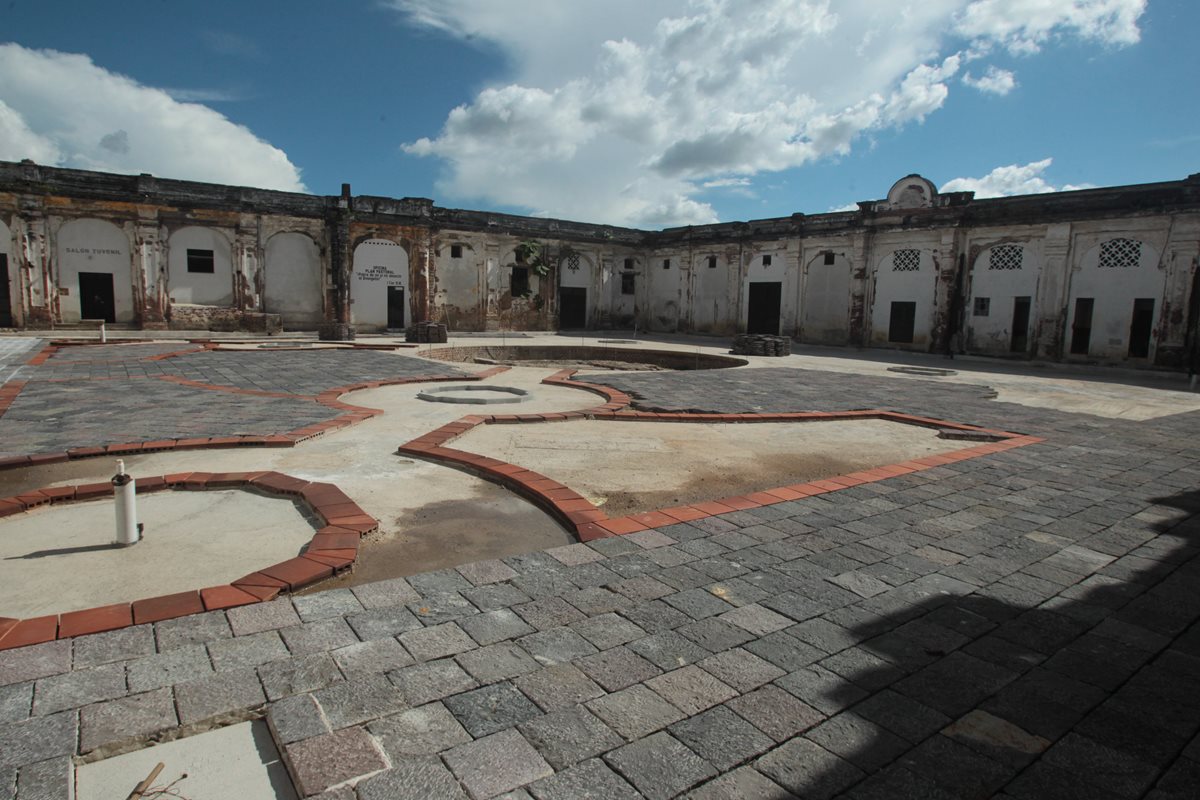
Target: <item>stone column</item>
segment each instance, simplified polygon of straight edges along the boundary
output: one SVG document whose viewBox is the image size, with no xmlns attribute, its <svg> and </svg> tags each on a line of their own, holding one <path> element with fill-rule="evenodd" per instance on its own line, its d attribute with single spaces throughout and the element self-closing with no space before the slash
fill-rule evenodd
<svg viewBox="0 0 1200 800">
<path fill-rule="evenodd" d="M 138 207 L 139 219 L 134 223 L 132 232 L 133 248 L 133 271 L 135 291 L 134 303 L 143 328 L 154 329 L 165 329 L 167 324 L 168 298 L 168 287 L 166 283 L 166 247 L 162 230 L 157 219 L 157 209 Z"/>
<path fill-rule="evenodd" d="M 1066 318 L 1066 305 L 1068 301 L 1071 269 L 1071 225 L 1067 223 L 1048 225 L 1044 239 L 1043 262 L 1038 290 L 1036 323 L 1034 327 L 1034 352 L 1038 358 L 1057 360 L 1063 356 Z"/>
</svg>

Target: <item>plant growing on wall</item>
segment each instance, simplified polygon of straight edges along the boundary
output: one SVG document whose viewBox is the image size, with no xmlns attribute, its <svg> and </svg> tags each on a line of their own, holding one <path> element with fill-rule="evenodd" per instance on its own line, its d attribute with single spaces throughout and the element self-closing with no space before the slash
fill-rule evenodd
<svg viewBox="0 0 1200 800">
<path fill-rule="evenodd" d="M 550 265 L 543 256 L 545 248 L 542 243 L 536 240 L 524 240 L 517 245 L 514 251 L 518 262 L 532 269 L 532 271 L 540 277 L 548 276 Z"/>
</svg>

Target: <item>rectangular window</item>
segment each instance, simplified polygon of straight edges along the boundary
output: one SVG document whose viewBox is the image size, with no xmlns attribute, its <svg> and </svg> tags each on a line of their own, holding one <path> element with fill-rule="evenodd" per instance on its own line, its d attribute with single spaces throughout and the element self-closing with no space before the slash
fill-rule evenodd
<svg viewBox="0 0 1200 800">
<path fill-rule="evenodd" d="M 831 251 L 826 251 L 824 254 L 824 265 L 829 266 L 834 265 L 835 261 L 835 254 Z"/>
<path fill-rule="evenodd" d="M 450 254 L 452 259 L 458 259 L 462 258 L 462 245 L 456 244 L 451 246 L 451 250 Z"/>
<path fill-rule="evenodd" d="M 187 249 L 187 272 L 192 273 L 204 273 L 213 274 L 215 270 L 214 250 L 191 249 Z"/>
<path fill-rule="evenodd" d="M 772 255 L 762 255 L 762 265 L 765 267 L 771 266 L 772 262 Z"/>
<path fill-rule="evenodd" d="M 707 257 L 707 265 L 709 269 L 715 269 L 717 265 L 717 258 L 714 254 Z"/>
<path fill-rule="evenodd" d="M 635 262 L 633 258 L 625 258 L 624 261 L 624 270 L 633 270 L 635 267 Z"/>
<path fill-rule="evenodd" d="M 984 297 L 976 297 L 974 299 L 973 316 L 984 317 L 989 316 L 990 304 L 990 298 Z"/>
<path fill-rule="evenodd" d="M 510 285 L 510 292 L 513 297 L 523 297 L 529 295 L 530 291 L 529 282 L 529 269 L 526 267 L 513 267 L 511 272 Z"/>
<path fill-rule="evenodd" d="M 671 262 L 669 258 L 663 260 L 662 265 L 662 269 L 666 270 L 670 269 Z"/>
<path fill-rule="evenodd" d="M 631 295 L 635 294 L 635 274 L 632 272 L 626 272 L 621 274 L 621 291 L 622 295 Z"/>
</svg>

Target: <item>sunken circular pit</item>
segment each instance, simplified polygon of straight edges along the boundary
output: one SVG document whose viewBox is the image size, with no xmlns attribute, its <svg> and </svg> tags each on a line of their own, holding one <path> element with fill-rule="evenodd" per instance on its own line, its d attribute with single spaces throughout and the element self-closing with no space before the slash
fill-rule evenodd
<svg viewBox="0 0 1200 800">
<path fill-rule="evenodd" d="M 475 346 L 436 348 L 423 355 L 436 360 L 463 363 L 491 363 L 508 365 L 523 364 L 533 366 L 559 366 L 568 365 L 591 369 L 635 370 L 640 369 L 685 370 L 724 369 L 748 365 L 745 359 L 709 353 L 577 345 L 532 345 L 528 346 Z"/>
</svg>

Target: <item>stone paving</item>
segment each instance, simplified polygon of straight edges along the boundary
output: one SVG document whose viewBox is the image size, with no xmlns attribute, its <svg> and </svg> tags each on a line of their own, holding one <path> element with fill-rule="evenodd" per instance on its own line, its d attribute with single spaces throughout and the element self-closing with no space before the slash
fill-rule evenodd
<svg viewBox="0 0 1200 800">
<path fill-rule="evenodd" d="M 828 410 L 878 406 L 1044 436 L 1046 442 L 805 499 L 443 571 L 184 618 L 0 653 L 0 797 L 67 797 L 71 758 L 120 750 L 169 732 L 265 712 L 304 795 L 340 800 L 406 797 L 613 798 L 1140 798 L 1192 800 L 1200 794 L 1200 473 L 1195 412 L 1135 423 L 997 403 L 980 390 L 924 381 L 773 369 L 608 376 L 604 381 L 643 398 L 644 406 L 730 412 Z"/>
</svg>

